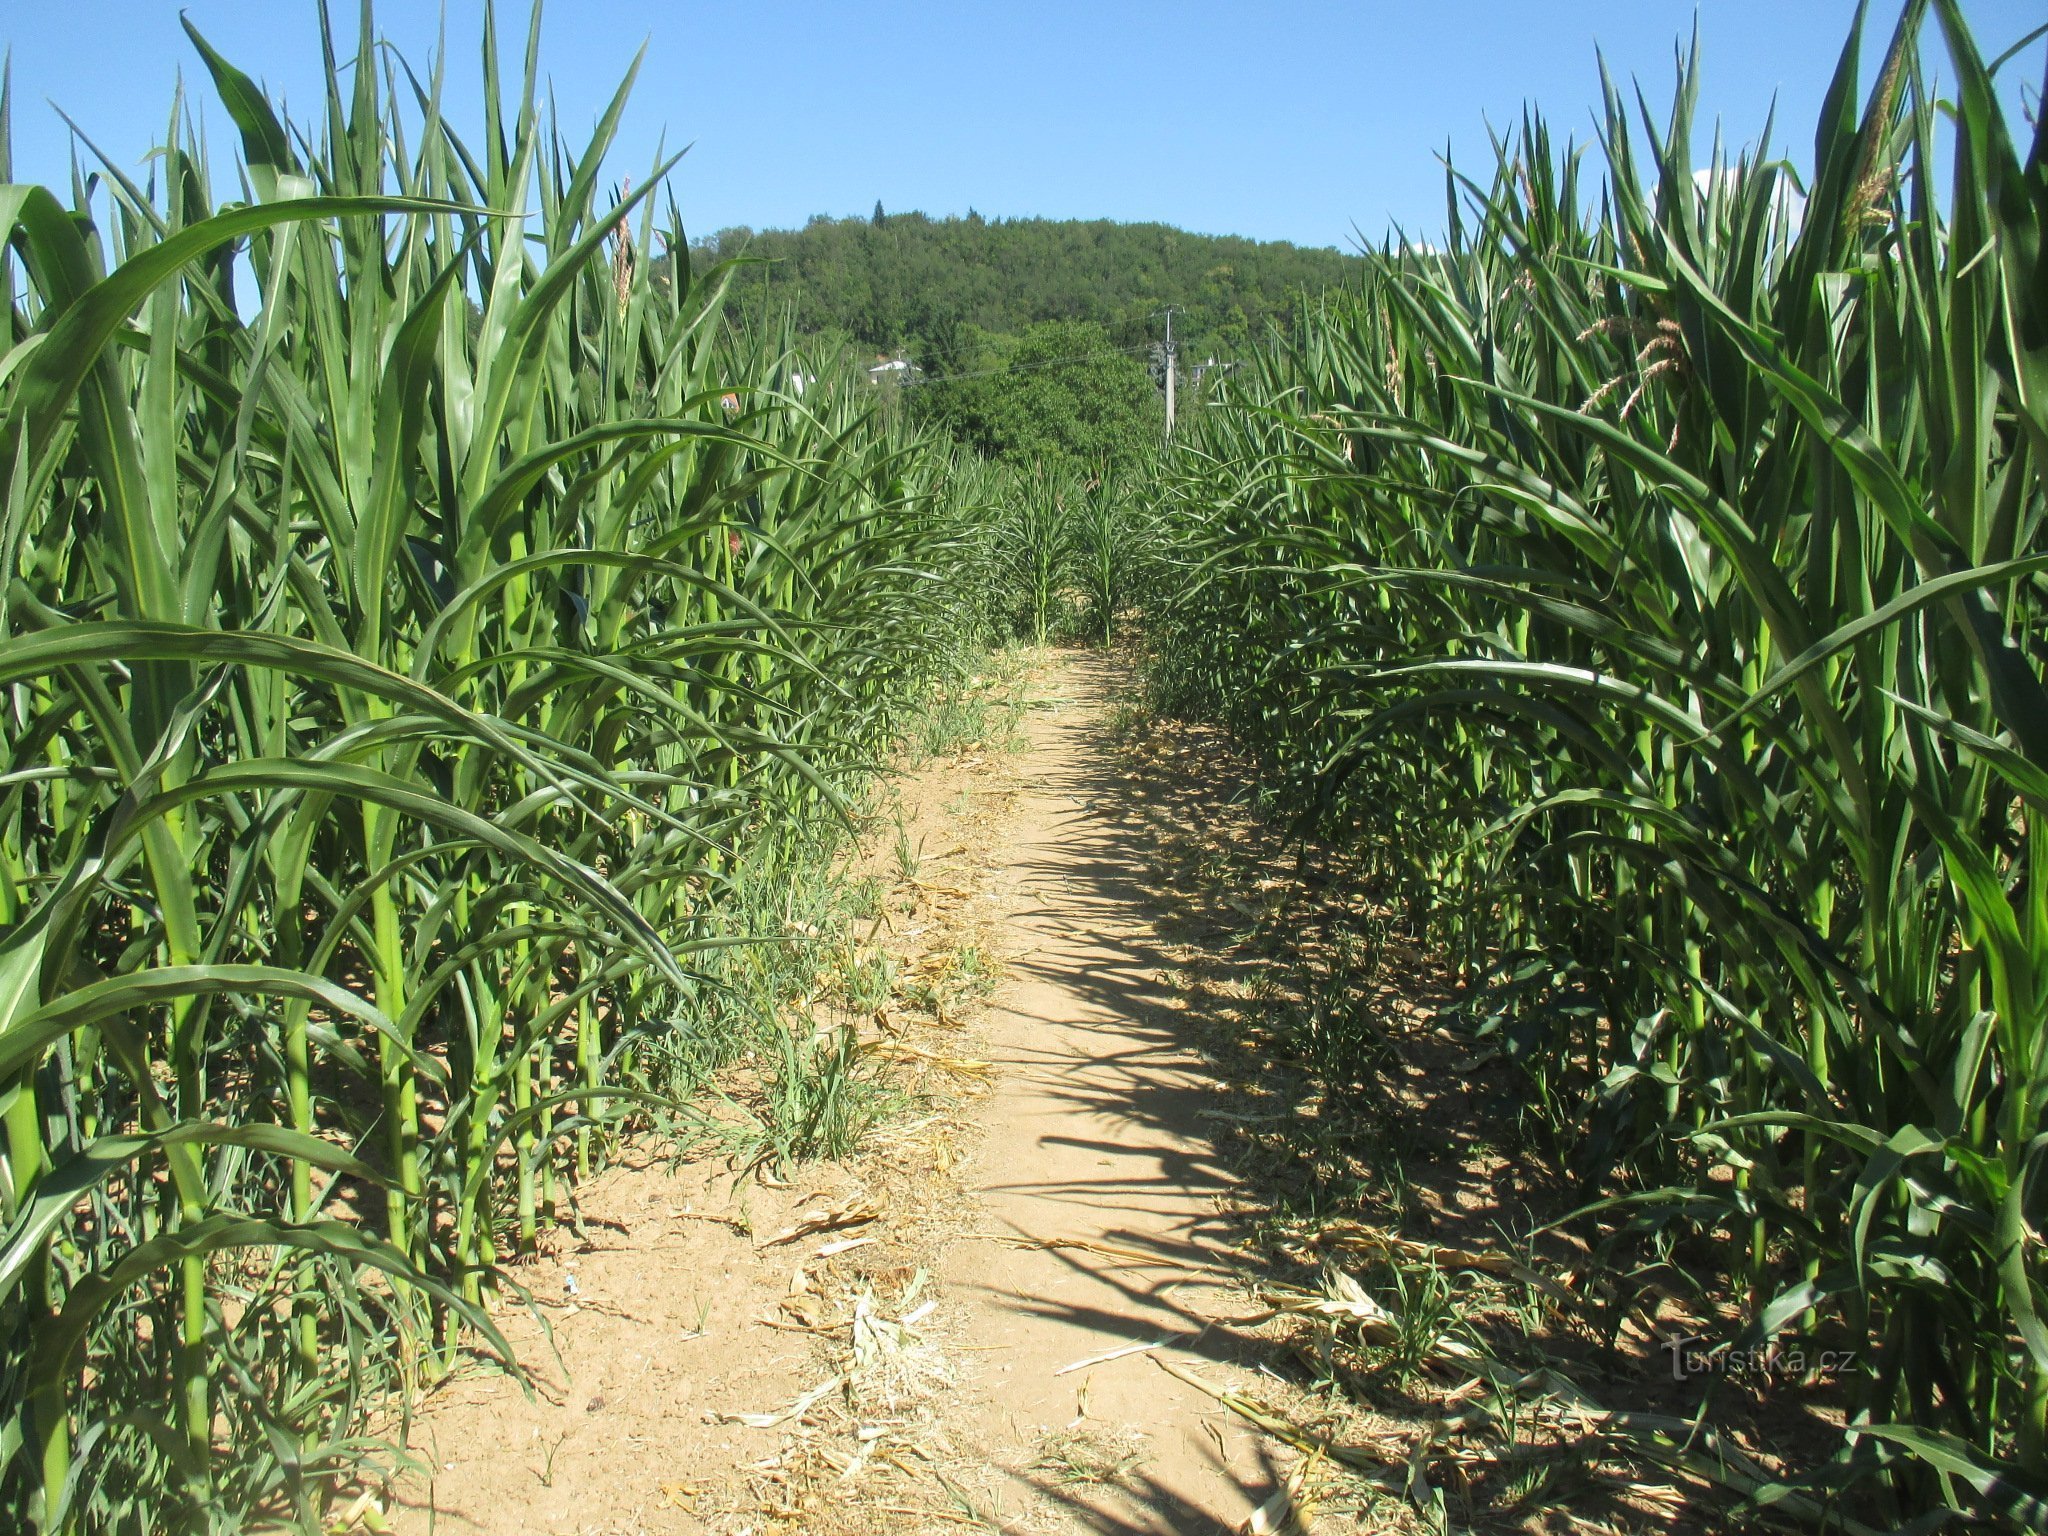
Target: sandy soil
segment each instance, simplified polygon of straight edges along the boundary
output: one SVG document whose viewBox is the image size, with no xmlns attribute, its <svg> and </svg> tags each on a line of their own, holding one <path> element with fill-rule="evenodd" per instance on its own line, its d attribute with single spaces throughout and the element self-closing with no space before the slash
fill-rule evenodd
<svg viewBox="0 0 2048 1536">
<path fill-rule="evenodd" d="M 1040 672 L 1018 752 L 976 751 L 917 769 L 900 786 L 901 833 L 926 853 L 911 879 L 897 868 L 876 931 L 903 977 L 946 968 L 967 944 L 993 949 L 1008 971 L 987 1008 L 964 1021 L 881 1008 L 865 1038 L 902 1093 L 902 1106 L 847 1163 L 806 1167 L 784 1188 L 716 1162 L 620 1165 L 581 1191 L 582 1231 L 516 1271 L 532 1302 L 499 1309 L 536 1389 L 478 1370 L 435 1391 L 411 1428 L 422 1471 L 401 1485 L 389 1516 L 400 1532 L 551 1533 L 1000 1530 L 1188 1533 L 1236 1529 L 1285 1471 L 1241 1420 L 1155 1362 L 1163 1355 L 1221 1386 L 1248 1379 L 1240 1342 L 1222 1323 L 1245 1310 L 1224 1217 L 1232 1186 L 1199 1117 L 1213 1089 L 1180 1029 L 1138 847 L 1103 802 L 1117 784 L 1104 724 L 1125 676 L 1104 660 L 1066 655 Z M 860 859 L 883 879 L 895 824 Z"/>
<path fill-rule="evenodd" d="M 1035 722 L 1011 856 L 1024 899 L 1010 918 L 1012 980 L 986 1026 L 999 1070 L 969 1191 L 984 1213 L 984 1230 L 1015 1240 L 958 1242 L 947 1249 L 939 1272 L 974 1336 L 1001 1348 L 952 1407 L 954 1429 L 991 1465 L 1012 1472 L 1017 1509 L 1049 1501 L 1065 1509 L 1071 1529 L 1163 1533 L 1235 1529 L 1272 1484 L 1257 1437 L 1210 1398 L 1159 1369 L 1148 1353 L 1162 1345 L 1176 1358 L 1237 1363 L 1234 1345 L 1212 1325 L 1242 1311 L 1225 1210 L 1232 1187 L 1198 1116 L 1215 1091 L 1178 1024 L 1161 937 L 1143 890 L 1140 856 L 1101 802 L 1117 781 L 1107 770 L 1101 716 L 1121 676 L 1104 661 L 1071 659 L 1057 679 L 1070 703 Z M 1059 1458 L 1064 1436 L 1092 1441 L 1097 1462 L 1120 1451 L 1133 1462 L 1121 1478 L 1082 1481 Z"/>
<path fill-rule="evenodd" d="M 1441 1527 L 1416 1506 L 1440 1496 L 1463 1528 L 1525 1534 L 1723 1530 L 1708 1483 L 1653 1474 L 1571 1420 L 1503 1441 L 1444 1427 L 1472 1401 L 1474 1341 L 1510 1360 L 1556 1362 L 1635 1409 L 1683 1411 L 1654 1368 L 1652 1336 L 1675 1301 L 1647 1291 L 1618 1345 L 1593 1325 L 1632 1298 L 1570 1294 L 1579 1244 L 1544 1224 L 1570 1207 L 1572 1192 L 1517 1128 L 1512 1070 L 1441 1024 L 1453 986 L 1334 853 L 1292 838 L 1254 812 L 1251 771 L 1216 730 L 1123 710 L 1132 675 L 1115 660 L 1076 651 L 1040 658 L 1013 748 L 974 746 L 900 774 L 848 868 L 870 891 L 852 964 L 894 976 L 880 1005 L 825 987 L 793 1030 L 851 1026 L 889 1108 L 847 1159 L 786 1170 L 784 1179 L 716 1157 L 628 1160 L 579 1191 L 580 1223 L 512 1272 L 531 1300 L 497 1307 L 535 1388 L 478 1368 L 439 1387 L 409 1429 L 420 1469 L 378 1504 L 398 1532 L 888 1536 L 952 1533 L 1416 1533 Z M 1342 1026 L 1378 1063 L 1332 1088 L 1316 1031 Z M 1755 1456 L 1800 1426 L 1797 1417 L 1750 1425 L 1738 1403 L 1723 1415 Z M 1362 1283 L 1410 1316 L 1405 1334 Z"/>
</svg>

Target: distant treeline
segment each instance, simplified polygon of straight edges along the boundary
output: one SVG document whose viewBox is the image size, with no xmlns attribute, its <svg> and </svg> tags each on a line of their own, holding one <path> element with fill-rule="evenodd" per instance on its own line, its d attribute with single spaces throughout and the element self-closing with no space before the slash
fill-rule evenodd
<svg viewBox="0 0 2048 1536">
<path fill-rule="evenodd" d="M 838 334 L 879 351 L 903 350 L 934 375 L 960 371 L 985 358 L 991 338 L 1017 336 L 1043 321 L 1074 321 L 1099 326 L 1114 346 L 1141 349 L 1162 334 L 1158 313 L 1168 303 L 1181 307 L 1175 323 L 1184 363 L 1240 354 L 1271 327 L 1289 328 L 1296 293 L 1313 295 L 1357 279 L 1362 259 L 1331 249 L 1186 232 L 1163 224 L 1092 220 L 932 218 L 920 213 L 885 214 L 879 206 L 871 218 L 814 217 L 802 230 L 724 229 L 694 244 L 695 264 L 742 254 L 761 259 L 736 275 L 733 299 L 741 313 L 775 311 L 792 304 L 801 331 Z"/>
</svg>

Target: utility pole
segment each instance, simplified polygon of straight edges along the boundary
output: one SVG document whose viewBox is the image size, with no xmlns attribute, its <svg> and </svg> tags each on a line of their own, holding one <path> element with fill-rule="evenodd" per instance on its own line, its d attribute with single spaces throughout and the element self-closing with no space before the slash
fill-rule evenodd
<svg viewBox="0 0 2048 1536">
<path fill-rule="evenodd" d="M 1165 435 L 1170 439 L 1175 424 L 1176 404 L 1176 382 L 1177 362 L 1172 327 L 1173 307 L 1169 306 L 1165 311 Z"/>
</svg>

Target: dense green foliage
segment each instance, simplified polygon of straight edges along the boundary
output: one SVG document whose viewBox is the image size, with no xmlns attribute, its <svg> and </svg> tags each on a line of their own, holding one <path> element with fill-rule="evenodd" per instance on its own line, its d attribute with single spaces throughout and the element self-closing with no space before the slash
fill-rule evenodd
<svg viewBox="0 0 2048 1536">
<path fill-rule="evenodd" d="M 7 340 L 0 380 L 0 1438 L 0 1517 L 55 1532 L 231 1528 L 260 1506 L 306 1523 L 362 1453 L 365 1418 L 492 1333 L 485 1298 L 627 1117 L 665 1114 L 742 1044 L 769 1045 L 778 1094 L 803 1101 L 811 1043 L 776 1026 L 803 875 L 830 843 L 835 809 L 961 648 L 991 631 L 1114 636 L 1141 546 L 1159 686 L 1260 752 L 1278 796 L 1371 862 L 1386 896 L 1463 967 L 1466 1024 L 1513 1060 L 1589 1191 L 1580 1223 L 1608 1277 L 1656 1271 L 1744 1309 L 1747 1345 L 1806 1330 L 1854 1348 L 1845 1433 L 1779 1510 L 1809 1513 L 1849 1488 L 1845 1531 L 1952 1506 L 2038 1527 L 2048 1515 L 2048 887 L 2033 878 L 2048 813 L 2048 136 L 2016 149 L 1954 0 L 1936 0 L 1957 88 L 1952 182 L 1912 47 L 1929 0 L 1913 0 L 1870 99 L 1858 106 L 1853 43 L 1830 91 L 1799 216 L 1776 165 L 1689 165 L 1691 76 L 1648 155 L 1611 92 L 1600 204 L 1532 118 L 1437 253 L 1389 250 L 1370 261 L 1138 226 L 876 217 L 706 244 L 687 274 L 658 263 L 650 191 L 605 207 L 599 180 L 618 105 L 579 148 L 544 126 L 535 58 L 516 87 L 490 74 L 480 136 L 442 121 L 438 73 L 398 93 L 332 66 L 318 122 L 289 132 L 251 81 L 200 47 L 242 146 L 249 203 L 217 204 L 203 154 L 177 120 L 145 186 L 108 167 L 75 207 L 0 174 Z M 1146 353 L 1162 302 L 1186 306 L 1184 358 L 1280 334 L 1187 428 L 1141 518 L 1132 506 L 1161 425 Z M 926 353 L 931 377 L 898 401 L 786 325 Z M 378 57 L 368 20 L 326 56 Z M 955 457 L 923 419 L 992 457 Z"/>
<path fill-rule="evenodd" d="M 976 626 L 998 637 L 1034 641 L 1112 638 L 1118 620 L 1135 598 L 1132 573 L 1144 542 L 1134 498 L 1149 484 L 1150 474 L 1130 475 L 1110 463 L 1087 466 L 1059 460 L 1028 466 L 967 457 L 956 466 L 950 483 L 960 506 L 978 508 L 955 562 L 953 578 L 964 582 L 980 615 Z"/>
<path fill-rule="evenodd" d="M 1132 466 L 1150 457 L 1163 432 L 1164 307 L 1173 304 L 1184 410 L 1199 408 L 1202 371 L 1210 359 L 1238 359 L 1272 332 L 1290 328 L 1302 300 L 1359 280 L 1364 260 L 1332 250 L 1196 234 L 1157 224 L 885 214 L 879 206 L 870 218 L 816 218 L 799 231 L 727 229 L 697 243 L 696 262 L 743 259 L 733 281 L 732 307 L 739 316 L 792 316 L 800 333 L 847 338 L 880 353 L 908 355 L 919 371 L 906 393 L 913 416 L 939 424 L 974 451 L 1027 466 L 1051 460 L 1065 474 L 1108 460 Z"/>
<path fill-rule="evenodd" d="M 1240 355 L 1275 326 L 1291 325 L 1298 298 L 1358 280 L 1363 259 L 1332 250 L 1186 232 L 1164 225 L 1092 220 L 945 218 L 908 213 L 858 218 L 814 218 L 802 230 L 725 229 L 698 244 L 697 259 L 759 258 L 735 279 L 734 307 L 753 313 L 793 308 L 801 331 L 842 334 L 874 349 L 907 351 L 932 374 L 963 371 L 988 337 L 1018 335 L 1034 324 L 1055 320 L 1088 322 L 1106 329 L 1114 346 L 1140 348 L 1162 337 L 1157 313 L 1168 303 L 1182 307 L 1176 324 L 1187 359 Z"/>
<path fill-rule="evenodd" d="M 381 58 L 366 6 L 359 38 L 324 34 L 330 90 L 315 123 L 288 130 L 250 80 L 198 44 L 242 144 L 248 203 L 219 204 L 195 138 L 175 119 L 145 187 L 108 165 L 71 209 L 44 187 L 0 185 L 6 364 L 0 371 L 0 698 L 0 1455 L 0 1526 L 153 1533 L 237 1526 L 259 1508 L 315 1526 L 322 1494 L 364 1454 L 363 1423 L 492 1330 L 482 1302 L 623 1116 L 670 1113 L 697 1079 L 751 1039 L 768 1044 L 779 1096 L 800 1098 L 812 1042 L 778 1021 L 792 878 L 821 856 L 842 792 L 891 744 L 907 710 L 984 622 L 991 540 L 944 454 L 881 411 L 859 375 L 787 352 L 787 336 L 725 329 L 718 271 L 685 285 L 651 281 L 652 182 L 607 208 L 598 177 L 624 92 L 581 148 L 543 126 L 536 59 L 508 86 L 487 26 L 483 132 L 462 137 L 440 114 L 440 73 L 387 94 L 378 71 L 333 63 Z"/>
<path fill-rule="evenodd" d="M 1022 466 L 1057 464 L 1076 470 L 1110 464 L 1126 470 L 1156 459 L 1164 434 L 1163 395 L 1138 357 L 1112 347 L 1107 331 L 1089 322 L 1053 321 L 1032 326 L 1014 341 L 1003 337 L 968 359 L 969 367 L 956 376 L 936 378 L 908 387 L 908 405 L 914 418 L 938 426 L 976 453 Z"/>
<path fill-rule="evenodd" d="M 1387 251 L 1358 295 L 1330 301 L 1201 419 L 1173 459 L 1163 501 L 1170 535 L 1152 626 L 1168 696 L 1230 724 L 1299 811 L 1361 850 L 1392 900 L 1463 966 L 1468 1023 L 1524 1067 L 1530 1100 L 1575 1154 L 1602 1271 L 1627 1291 L 1644 1269 L 1745 1310 L 1744 1348 L 1803 1331 L 1854 1351 L 1837 1449 L 1781 1507 L 1891 1523 L 1953 1506 L 2040 1530 L 2048 1508 L 2048 826 L 2048 128 L 2018 150 L 1956 0 L 1935 0 L 1955 101 L 1931 101 L 1916 43 L 1928 6 L 1914 0 L 1865 104 L 1853 38 L 1825 100 L 1808 195 L 1795 215 L 1777 163 L 1691 164 L 1693 80 L 1688 68 L 1671 123 L 1632 130 L 1626 96 L 1609 91 L 1603 193 L 1531 118 L 1436 254 Z"/>
</svg>

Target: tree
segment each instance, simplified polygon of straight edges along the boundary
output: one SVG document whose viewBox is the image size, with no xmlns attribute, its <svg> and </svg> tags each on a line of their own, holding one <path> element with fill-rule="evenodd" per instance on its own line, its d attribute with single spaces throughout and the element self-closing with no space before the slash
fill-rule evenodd
<svg viewBox="0 0 2048 1536">
<path fill-rule="evenodd" d="M 879 197 L 875 203 L 870 223 L 875 227 L 881 227 L 885 221 L 885 215 L 883 205 Z"/>
<path fill-rule="evenodd" d="M 760 257 L 732 273 L 734 313 L 777 315 L 794 306 L 799 331 L 844 330 L 874 349 L 904 349 L 923 360 L 929 349 L 931 311 L 940 311 L 985 333 L 1016 337 L 1030 324 L 1057 319 L 1092 321 L 1106 328 L 1118 345 L 1135 346 L 1159 337 L 1158 310 L 1169 302 L 1179 307 L 1174 328 L 1186 358 L 1239 357 L 1274 327 L 1286 332 L 1298 322 L 1298 301 L 1356 281 L 1368 264 L 1363 258 L 1323 249 L 1178 232 L 1159 224 L 987 218 L 976 211 L 955 219 L 883 209 L 879 218 L 815 218 L 798 230 L 728 231 L 704 240 L 708 255 Z"/>
<path fill-rule="evenodd" d="M 1163 433 L 1163 402 L 1139 356 L 1115 345 L 1104 327 L 1085 321 L 1053 321 L 1031 326 L 1009 346 L 993 345 L 951 377 L 920 386 L 914 400 L 920 418 L 938 423 L 983 454 L 1030 466 L 1067 467 L 1081 473 L 1099 472 L 1100 465 L 1133 466 L 1156 452 Z"/>
</svg>

